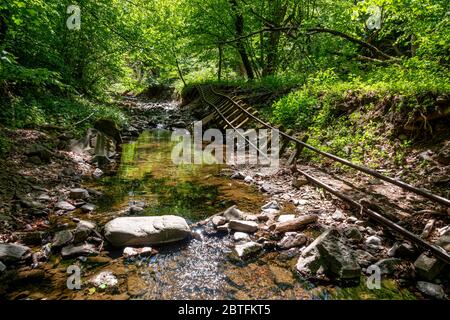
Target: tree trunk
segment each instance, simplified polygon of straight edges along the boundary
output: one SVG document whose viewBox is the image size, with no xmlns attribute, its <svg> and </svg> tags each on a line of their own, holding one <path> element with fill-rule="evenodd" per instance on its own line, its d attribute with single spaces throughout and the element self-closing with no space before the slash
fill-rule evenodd
<svg viewBox="0 0 450 320">
<path fill-rule="evenodd" d="M 8 27 L 6 21 L 7 23 L 7 18 L 10 15 L 9 10 L 0 10 L 0 43 L 6 40 L 6 35 Z"/>
<path fill-rule="evenodd" d="M 239 11 L 238 5 L 236 0 L 230 0 L 231 7 L 235 15 L 235 31 L 237 40 L 236 44 L 238 52 L 240 56 L 246 72 L 247 76 L 250 80 L 254 79 L 254 73 L 251 64 L 250 60 L 246 51 L 244 43 L 242 38 L 244 34 L 244 17 Z"/>
<path fill-rule="evenodd" d="M 275 31 L 269 33 L 268 37 L 267 48 L 267 52 L 265 65 L 263 71 L 263 76 L 275 75 L 278 68 L 279 61 L 278 56 L 278 49 L 281 33 L 281 31 Z M 286 15 L 287 9 L 287 2 L 283 2 L 278 0 L 271 3 L 271 11 L 270 24 L 265 23 L 267 28 L 280 28 L 282 25 Z"/>
<path fill-rule="evenodd" d="M 179 76 L 182 81 L 184 85 L 185 87 L 186 85 L 186 83 L 182 73 L 182 71 L 179 64 L 178 59 L 176 59 L 176 65 Z"/>
<path fill-rule="evenodd" d="M 223 48 L 220 44 L 219 47 L 219 54 L 218 71 L 218 81 L 221 81 L 222 68 L 223 52 Z"/>
<path fill-rule="evenodd" d="M 268 48 L 265 65 L 263 71 L 263 76 L 267 76 L 276 74 L 278 63 L 278 46 L 280 34 L 280 32 L 276 31 L 278 32 L 273 32 L 269 33 Z"/>
</svg>

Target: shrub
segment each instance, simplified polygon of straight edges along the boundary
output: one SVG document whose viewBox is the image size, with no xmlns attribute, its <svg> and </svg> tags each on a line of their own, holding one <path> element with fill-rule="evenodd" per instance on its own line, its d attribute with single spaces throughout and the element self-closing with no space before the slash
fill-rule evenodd
<svg viewBox="0 0 450 320">
<path fill-rule="evenodd" d="M 302 89 L 302 90 L 291 93 L 274 103 L 273 108 L 273 116 L 275 121 L 282 124 L 284 127 L 289 128 L 295 127 L 301 129 L 307 129 L 312 122 L 314 116 L 318 109 L 318 99 L 315 97 L 310 95 L 306 89 Z"/>
</svg>

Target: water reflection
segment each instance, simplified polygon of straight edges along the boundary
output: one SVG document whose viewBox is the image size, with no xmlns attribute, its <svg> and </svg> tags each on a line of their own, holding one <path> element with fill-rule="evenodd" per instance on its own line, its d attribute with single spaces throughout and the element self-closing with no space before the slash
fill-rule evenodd
<svg viewBox="0 0 450 320">
<path fill-rule="evenodd" d="M 146 210 L 141 214 L 152 215 L 174 214 L 182 216 L 191 221 L 203 219 L 232 205 L 238 204 L 241 209 L 254 210 L 263 203 L 263 197 L 257 193 L 254 187 L 228 179 L 220 174 L 224 165 L 198 165 L 190 164 L 176 165 L 172 162 L 171 153 L 176 142 L 171 142 L 171 132 L 164 130 L 154 130 L 145 132 L 134 142 L 124 145 L 120 165 L 116 176 L 103 179 L 102 183 L 105 196 L 99 204 L 99 212 L 123 209 L 134 204 L 145 204 Z"/>
</svg>

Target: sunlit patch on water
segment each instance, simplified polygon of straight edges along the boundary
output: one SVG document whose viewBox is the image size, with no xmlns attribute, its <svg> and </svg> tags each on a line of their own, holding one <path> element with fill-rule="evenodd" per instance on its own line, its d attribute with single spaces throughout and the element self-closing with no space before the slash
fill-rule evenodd
<svg viewBox="0 0 450 320">
<path fill-rule="evenodd" d="M 225 299 L 227 294 L 226 289 L 226 283 L 223 270 L 229 250 L 224 244 L 223 238 L 209 237 L 205 237 L 203 241 L 193 239 L 181 247 L 163 248 L 157 256 L 145 259 L 146 265 L 142 271 L 142 275 L 148 284 L 148 291 L 140 298 L 145 299 Z"/>
</svg>

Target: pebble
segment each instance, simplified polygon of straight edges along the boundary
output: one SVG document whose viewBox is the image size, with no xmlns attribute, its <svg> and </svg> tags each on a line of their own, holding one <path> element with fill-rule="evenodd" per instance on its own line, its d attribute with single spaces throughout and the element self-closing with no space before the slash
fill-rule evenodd
<svg viewBox="0 0 450 320">
<path fill-rule="evenodd" d="M 416 286 L 419 291 L 428 296 L 437 299 L 441 300 L 445 299 L 445 293 L 442 287 L 442 286 L 435 284 L 423 281 L 418 281 Z"/>
<path fill-rule="evenodd" d="M 294 214 L 290 214 L 288 215 L 280 215 L 277 220 L 277 222 L 285 222 L 289 221 L 294 220 L 296 216 Z"/>
<path fill-rule="evenodd" d="M 264 209 L 261 214 L 262 214 L 269 216 L 276 215 L 280 212 L 279 211 L 278 209 Z"/>
<path fill-rule="evenodd" d="M 21 245 L 15 244 L 9 243 L 11 244 L 1 244 L 0 242 L 0 260 L 5 261 L 3 262 L 10 261 L 15 262 L 25 258 L 30 251 L 30 248 Z"/>
<path fill-rule="evenodd" d="M 37 200 L 47 202 L 51 201 L 51 197 L 47 194 L 41 194 L 37 199 Z"/>
<path fill-rule="evenodd" d="M 332 215 L 332 218 L 337 221 L 341 221 L 345 220 L 345 216 L 344 214 L 341 210 L 337 209 L 336 210 Z"/>
<path fill-rule="evenodd" d="M 81 205 L 81 210 L 86 213 L 88 213 L 93 212 L 96 208 L 96 206 L 92 204 L 88 203 L 87 203 L 82 206 Z"/>
<path fill-rule="evenodd" d="M 267 203 L 261 207 L 262 210 L 271 209 L 280 210 L 280 207 L 277 201 L 273 200 L 275 201 L 271 201 Z"/>
<path fill-rule="evenodd" d="M 293 232 L 286 232 L 284 236 L 277 244 L 278 247 L 282 249 L 289 249 L 295 247 L 299 247 L 305 245 L 307 241 L 307 237 L 301 233 Z"/>
<path fill-rule="evenodd" d="M 61 252 L 61 255 L 65 258 L 83 255 L 99 254 L 98 253 L 94 245 L 88 244 L 82 244 L 84 245 L 76 246 L 70 245 L 63 248 Z"/>
<path fill-rule="evenodd" d="M 74 188 L 69 190 L 69 197 L 72 199 L 76 200 L 80 199 L 85 200 L 88 198 L 89 198 L 89 194 L 87 190 L 86 189 L 78 188 Z"/>
<path fill-rule="evenodd" d="M 215 228 L 216 227 L 221 226 L 227 223 L 227 219 L 225 217 L 221 216 L 215 216 L 212 218 L 212 222 Z"/>
<path fill-rule="evenodd" d="M 349 217 L 348 217 L 346 221 L 348 222 L 346 223 L 355 223 L 359 220 L 355 217 L 353 216 Z"/>
<path fill-rule="evenodd" d="M 95 197 L 99 197 L 103 195 L 104 194 L 100 191 L 93 189 L 88 188 L 85 190 L 87 190 L 89 194 L 95 196 Z"/>
<path fill-rule="evenodd" d="M 103 172 L 101 169 L 97 168 L 96 168 L 92 174 L 93 178 L 98 179 L 102 177 L 104 173 Z"/>
<path fill-rule="evenodd" d="M 392 275 L 399 271 L 402 264 L 402 260 L 395 258 L 386 258 L 388 259 L 383 259 L 379 261 L 375 264 L 380 269 L 381 273 L 381 275 Z"/>
<path fill-rule="evenodd" d="M 78 224 L 77 227 L 84 227 L 92 230 L 96 229 L 96 224 L 93 222 L 88 221 L 84 220 L 80 220 L 79 222 L 78 220 Z"/>
<path fill-rule="evenodd" d="M 255 254 L 263 249 L 263 247 L 261 244 L 254 242 L 247 242 L 247 243 L 236 245 L 234 249 L 235 253 L 241 258 L 246 258 L 254 254 Z"/>
<path fill-rule="evenodd" d="M 249 241 L 251 240 L 249 235 L 247 233 L 241 232 L 235 232 L 233 235 L 233 239 L 238 242 L 241 241 Z"/>
<path fill-rule="evenodd" d="M 56 203 L 55 208 L 61 210 L 68 211 L 72 211 L 76 209 L 77 208 L 68 202 L 66 201 L 58 201 L 60 202 Z"/>
<path fill-rule="evenodd" d="M 273 186 L 267 183 L 263 183 L 260 188 L 260 191 L 263 192 L 269 193 L 273 192 Z"/>
<path fill-rule="evenodd" d="M 420 277 L 425 279 L 431 281 L 437 277 L 441 272 L 445 266 L 445 263 L 432 256 L 427 255 L 427 253 L 425 252 L 418 257 L 414 263 L 414 267 L 416 272 Z"/>
<path fill-rule="evenodd" d="M 240 172 L 235 172 L 231 175 L 231 179 L 244 180 L 245 178 L 245 176 Z"/>
<path fill-rule="evenodd" d="M 56 233 L 53 239 L 52 243 L 52 247 L 61 247 L 66 245 L 70 243 L 74 240 L 74 237 L 71 231 L 67 230 L 63 230 Z"/>
<path fill-rule="evenodd" d="M 113 287 L 117 285 L 118 284 L 118 280 L 117 279 L 111 271 L 104 271 L 93 277 L 90 281 L 93 285 L 99 288 L 104 289 Z"/>
<path fill-rule="evenodd" d="M 365 244 L 367 245 L 376 246 L 380 246 L 382 242 L 382 241 L 379 237 L 375 236 L 370 236 L 366 239 Z"/>
<path fill-rule="evenodd" d="M 126 247 L 123 251 L 123 256 L 126 258 L 132 257 L 140 255 L 148 255 L 152 254 L 153 250 L 151 247 L 144 247 L 140 248 Z"/>
<path fill-rule="evenodd" d="M 144 208 L 140 206 L 134 205 L 132 206 L 130 206 L 128 210 L 130 215 L 131 214 L 134 215 L 142 213 L 144 210 Z"/>
<path fill-rule="evenodd" d="M 417 257 L 417 252 L 415 248 L 410 244 L 405 242 L 403 243 L 395 243 L 388 251 L 388 255 L 391 257 L 395 257 L 407 259 L 413 259 Z"/>
<path fill-rule="evenodd" d="M 365 232 L 366 231 L 365 227 L 361 226 L 357 226 L 358 230 L 361 232 Z"/>
<path fill-rule="evenodd" d="M 228 232 L 229 230 L 229 225 L 230 224 L 226 223 L 222 225 L 218 225 L 216 228 L 217 231 L 222 232 Z"/>
<path fill-rule="evenodd" d="M 373 255 L 366 251 L 358 249 L 358 250 L 355 251 L 356 258 L 359 265 L 363 267 L 367 267 L 368 266 L 376 260 L 376 259 Z"/>
</svg>

